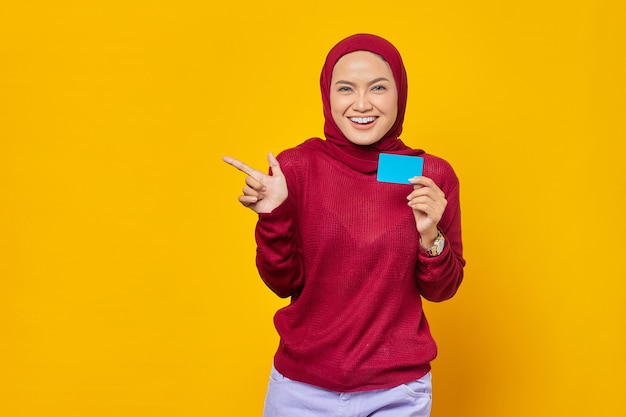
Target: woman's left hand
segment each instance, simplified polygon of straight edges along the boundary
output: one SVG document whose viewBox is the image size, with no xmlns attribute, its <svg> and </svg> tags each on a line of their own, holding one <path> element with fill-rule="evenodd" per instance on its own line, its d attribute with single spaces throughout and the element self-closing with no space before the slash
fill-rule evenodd
<svg viewBox="0 0 626 417">
<path fill-rule="evenodd" d="M 409 181 L 414 189 L 407 197 L 408 201 L 408 205 L 412 208 L 416 223 L 417 230 L 422 238 L 422 246 L 427 247 L 432 246 L 438 234 L 437 226 L 442 217 L 446 207 L 447 201 L 444 193 L 435 183 L 432 179 L 422 176 L 410 178 Z"/>
</svg>

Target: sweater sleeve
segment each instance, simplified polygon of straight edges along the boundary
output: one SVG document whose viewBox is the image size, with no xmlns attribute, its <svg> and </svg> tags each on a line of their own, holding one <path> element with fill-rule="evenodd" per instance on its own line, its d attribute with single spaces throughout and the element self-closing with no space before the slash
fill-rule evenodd
<svg viewBox="0 0 626 417">
<path fill-rule="evenodd" d="M 297 193 L 297 186 L 298 182 L 294 171 L 292 161 L 285 157 L 286 152 L 278 156 L 280 163 L 288 184 L 289 196 L 282 204 L 270 213 L 260 213 L 255 232 L 255 237 L 257 245 L 256 262 L 257 268 L 261 277 L 267 286 L 281 298 L 296 296 L 300 292 L 304 282 L 304 277 L 302 260 L 297 242 L 295 222 L 295 208 L 293 202 Z"/>
<path fill-rule="evenodd" d="M 418 250 L 417 282 L 423 297 L 431 301 L 437 302 L 446 300 L 454 296 L 463 280 L 465 261 L 463 257 L 463 251 L 461 233 L 461 218 L 459 188 L 459 182 L 451 167 L 445 163 L 448 173 L 440 185 L 446 196 L 447 206 L 438 227 L 444 236 L 445 240 L 444 250 L 439 256 L 431 257 L 421 246 Z"/>
</svg>

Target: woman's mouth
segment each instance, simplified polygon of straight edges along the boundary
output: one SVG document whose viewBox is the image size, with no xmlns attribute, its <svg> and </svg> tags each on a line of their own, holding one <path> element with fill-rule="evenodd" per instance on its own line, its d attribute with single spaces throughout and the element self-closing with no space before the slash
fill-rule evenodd
<svg viewBox="0 0 626 417">
<path fill-rule="evenodd" d="M 366 125 L 371 123 L 375 121 L 376 119 L 376 117 L 352 117 L 348 118 L 354 123 L 361 125 Z"/>
</svg>

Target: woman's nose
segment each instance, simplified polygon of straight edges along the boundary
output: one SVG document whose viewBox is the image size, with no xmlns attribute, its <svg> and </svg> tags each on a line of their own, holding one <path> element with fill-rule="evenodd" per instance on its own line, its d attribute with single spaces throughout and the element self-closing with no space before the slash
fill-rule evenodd
<svg viewBox="0 0 626 417">
<path fill-rule="evenodd" d="M 358 94 L 354 103 L 353 106 L 354 109 L 361 112 L 371 110 L 372 106 L 368 98 L 367 94 L 363 93 L 365 94 Z"/>
</svg>

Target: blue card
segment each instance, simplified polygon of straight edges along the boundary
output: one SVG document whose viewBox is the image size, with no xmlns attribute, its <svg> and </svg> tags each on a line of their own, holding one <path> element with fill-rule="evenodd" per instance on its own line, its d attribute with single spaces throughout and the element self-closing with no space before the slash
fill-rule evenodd
<svg viewBox="0 0 626 417">
<path fill-rule="evenodd" d="M 380 182 L 384 182 L 404 184 L 410 184 L 408 179 L 413 177 L 422 175 L 423 165 L 423 157 L 381 153 L 379 157 L 377 179 Z"/>
</svg>

